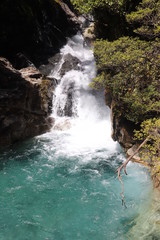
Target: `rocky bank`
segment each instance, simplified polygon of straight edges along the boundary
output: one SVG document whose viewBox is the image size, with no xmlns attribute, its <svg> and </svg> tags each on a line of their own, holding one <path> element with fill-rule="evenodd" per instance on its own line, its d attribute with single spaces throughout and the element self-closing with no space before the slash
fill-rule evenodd
<svg viewBox="0 0 160 240">
<path fill-rule="evenodd" d="M 40 134 L 50 129 L 54 120 L 48 117 L 51 111 L 53 90 L 55 82 L 54 79 L 49 79 L 37 69 L 42 63 L 47 63 L 49 57 L 55 55 L 66 42 L 68 37 L 76 33 L 79 28 L 79 22 L 76 16 L 72 11 L 73 9 L 69 0 L 62 1 L 50 0 L 10 0 L 0 2 L 0 60 L 0 146 L 8 145 L 20 140 Z"/>
<path fill-rule="evenodd" d="M 10 144 L 22 139 L 33 136 L 46 131 L 50 128 L 52 124 L 52 120 L 48 117 L 51 110 L 53 90 L 53 81 L 43 76 L 37 69 L 33 67 L 29 67 L 22 69 L 18 71 L 4 58 L 0 58 L 0 118 L 0 144 L 1 146 Z"/>
</svg>

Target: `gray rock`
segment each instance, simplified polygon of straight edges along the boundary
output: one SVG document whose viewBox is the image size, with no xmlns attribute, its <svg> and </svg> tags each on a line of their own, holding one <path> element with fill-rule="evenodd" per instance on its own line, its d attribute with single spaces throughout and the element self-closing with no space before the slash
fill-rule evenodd
<svg viewBox="0 0 160 240">
<path fill-rule="evenodd" d="M 66 73 L 71 70 L 80 70 L 81 68 L 81 61 L 77 58 L 71 55 L 72 54 L 67 54 L 64 58 L 64 63 L 62 65 L 60 72 L 60 76 L 63 77 L 65 73 Z"/>
<path fill-rule="evenodd" d="M 48 64 L 44 64 L 39 67 L 39 71 L 44 75 L 48 76 L 61 59 L 61 57 L 62 57 L 60 53 L 58 53 L 56 54 L 50 58 L 48 60 Z"/>
</svg>

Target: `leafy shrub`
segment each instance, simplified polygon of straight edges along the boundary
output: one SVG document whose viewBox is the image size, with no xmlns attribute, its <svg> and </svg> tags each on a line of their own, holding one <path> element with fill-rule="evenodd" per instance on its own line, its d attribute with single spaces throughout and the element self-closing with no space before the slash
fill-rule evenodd
<svg viewBox="0 0 160 240">
<path fill-rule="evenodd" d="M 135 131 L 135 139 L 139 141 L 142 141 L 148 137 L 149 137 L 149 139 L 143 147 L 142 151 L 141 152 L 143 159 L 149 161 L 151 166 L 152 166 L 152 175 L 157 174 L 157 173 L 160 174 L 160 119 L 152 118 L 154 119 L 149 119 L 143 122 L 142 121 L 141 128 L 139 131 Z"/>
<path fill-rule="evenodd" d="M 93 12 L 95 8 L 103 7 L 107 8 L 112 11 L 117 12 L 121 11 L 125 5 L 126 1 L 126 0 L 71 0 L 71 1 L 77 10 L 82 13 L 91 13 Z"/>
<path fill-rule="evenodd" d="M 98 72 L 98 76 L 94 79 L 91 85 L 95 89 L 103 87 L 104 88 L 109 87 L 111 92 L 112 97 L 116 102 L 123 116 L 124 116 L 129 120 L 133 122 L 138 123 L 147 118 L 156 115 L 160 113 L 160 84 L 159 80 L 160 72 L 160 41 L 158 38 L 155 42 L 150 42 L 142 41 L 137 38 L 123 37 L 113 42 L 111 42 L 104 40 L 97 40 L 95 43 L 95 47 L 94 51 L 97 63 Z"/>
<path fill-rule="evenodd" d="M 133 25 L 135 29 L 134 32 L 138 34 L 140 36 L 146 39 L 155 39 L 156 37 L 160 37 L 160 1 L 158 0 L 143 0 L 141 4 L 138 6 L 136 11 L 131 13 L 126 16 L 127 21 L 132 25 Z"/>
</svg>

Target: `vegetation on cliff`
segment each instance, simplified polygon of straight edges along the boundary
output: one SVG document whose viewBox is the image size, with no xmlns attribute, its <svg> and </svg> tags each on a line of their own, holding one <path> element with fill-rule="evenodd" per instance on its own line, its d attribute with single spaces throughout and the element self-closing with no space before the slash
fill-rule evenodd
<svg viewBox="0 0 160 240">
<path fill-rule="evenodd" d="M 160 1 L 158 0 L 143 0 L 141 4 L 137 7 L 137 11 L 131 13 L 126 15 L 126 18 L 129 24 L 134 27 L 134 32 L 140 37 L 144 39 L 152 40 L 156 38 L 156 37 L 160 37 Z"/>
<path fill-rule="evenodd" d="M 158 175 L 160 178 L 160 119 L 158 118 L 152 118 L 154 119 L 149 119 L 142 122 L 141 125 L 141 129 L 136 131 L 135 132 L 135 136 L 136 140 L 141 141 L 139 142 L 143 141 L 148 138 L 148 139 L 140 152 L 144 160 L 148 161 L 152 168 L 152 175 Z"/>
<path fill-rule="evenodd" d="M 160 170 L 159 134 L 160 102 L 160 64 L 160 6 L 160 0 L 150 0 L 134 1 L 134 6 L 132 1 L 126 0 L 122 1 L 114 0 L 94 1 L 90 0 L 86 1 L 78 0 L 73 0 L 74 4 L 83 12 L 90 12 L 95 15 L 95 21 L 101 21 L 101 24 L 97 25 L 102 29 L 97 32 L 104 33 L 97 36 L 104 39 L 98 39 L 95 43 L 95 49 L 94 51 L 97 64 L 98 74 L 91 84 L 92 88 L 104 88 L 109 92 L 114 102 L 114 115 L 122 116 L 128 121 L 134 124 L 135 128 L 140 129 L 136 134 L 136 141 L 139 142 L 144 141 L 147 136 L 150 136 L 148 141 L 144 144 L 145 151 L 143 150 L 145 157 L 150 158 L 154 171 L 152 172 L 159 172 Z M 110 21 L 113 16 L 118 19 L 115 30 L 111 31 L 114 26 Z M 96 10 L 98 9 L 99 15 L 104 15 L 97 18 Z M 103 20 L 106 24 L 102 24 Z"/>
<path fill-rule="evenodd" d="M 151 43 L 151 42 L 142 41 L 136 38 L 123 37 L 113 42 L 111 42 L 104 40 L 98 40 L 95 44 L 95 54 L 97 62 L 99 73 L 92 83 L 91 86 L 95 88 L 104 87 L 109 87 L 112 97 L 116 101 L 117 105 L 117 110 L 127 119 L 133 122 L 138 123 L 149 117 L 153 117 L 159 113 L 160 105 L 159 79 L 160 73 L 159 63 L 160 59 L 159 55 L 160 51 L 160 40 L 158 39 Z"/>
<path fill-rule="evenodd" d="M 125 8 L 126 1 L 124 0 L 86 0 L 72 0 L 73 5 L 74 5 L 79 12 L 84 13 L 93 13 L 95 9 L 100 7 L 103 8 L 107 8 L 111 10 L 112 11 L 116 11 L 118 12 Z"/>
</svg>

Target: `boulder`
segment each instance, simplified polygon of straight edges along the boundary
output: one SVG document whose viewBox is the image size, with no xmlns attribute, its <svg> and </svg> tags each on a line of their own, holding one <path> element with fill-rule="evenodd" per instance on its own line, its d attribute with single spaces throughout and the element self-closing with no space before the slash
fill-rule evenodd
<svg viewBox="0 0 160 240">
<path fill-rule="evenodd" d="M 126 151 L 130 148 L 132 147 L 135 142 L 133 139 L 133 135 L 135 127 L 135 125 L 131 122 L 126 119 L 117 111 L 116 107 L 116 103 L 112 100 L 111 105 L 111 114 L 112 132 L 112 137 L 114 141 L 118 141 L 120 144 L 125 150 Z"/>
<path fill-rule="evenodd" d="M 81 68 L 81 62 L 77 57 L 73 56 L 70 54 L 66 54 L 64 57 L 64 63 L 63 63 L 59 72 L 59 73 L 62 78 L 65 74 L 66 73 L 71 70 L 80 70 Z M 39 69 L 42 74 L 47 75 L 47 76 L 51 74 L 51 73 L 60 61 L 62 57 L 62 56 L 59 52 L 52 57 L 48 59 L 48 63 L 40 66 Z"/>
<path fill-rule="evenodd" d="M 39 69 L 41 73 L 47 76 L 50 75 L 50 74 L 53 70 L 55 66 L 59 63 L 62 57 L 60 53 L 58 53 L 48 59 L 48 63 L 46 64 L 44 64 L 40 65 Z"/>
<path fill-rule="evenodd" d="M 71 122 L 68 120 L 64 120 L 66 121 L 60 121 L 62 122 L 55 123 L 54 128 L 54 130 L 63 131 L 67 130 L 71 128 Z"/>
<path fill-rule="evenodd" d="M 52 125 L 52 121 L 49 117 L 49 113 L 51 112 L 52 99 L 53 91 L 53 84 L 52 80 L 45 78 L 36 68 L 32 67 L 24 68 L 19 71 L 13 68 L 11 64 L 5 58 L 0 58 L 0 145 L 7 145 L 23 139 L 37 135 L 49 130 Z"/>
<path fill-rule="evenodd" d="M 78 58 L 71 55 L 72 54 L 69 54 L 65 55 L 64 59 L 64 63 L 63 63 L 61 68 L 60 71 L 60 75 L 62 78 L 65 74 L 66 73 L 71 70 L 80 70 L 81 68 L 81 62 Z"/>
<path fill-rule="evenodd" d="M 83 33 L 84 39 L 87 44 L 88 45 L 92 45 L 95 39 L 95 33 L 94 35 L 95 28 L 95 24 L 93 23 L 91 23 L 88 28 L 85 29 Z"/>
</svg>

